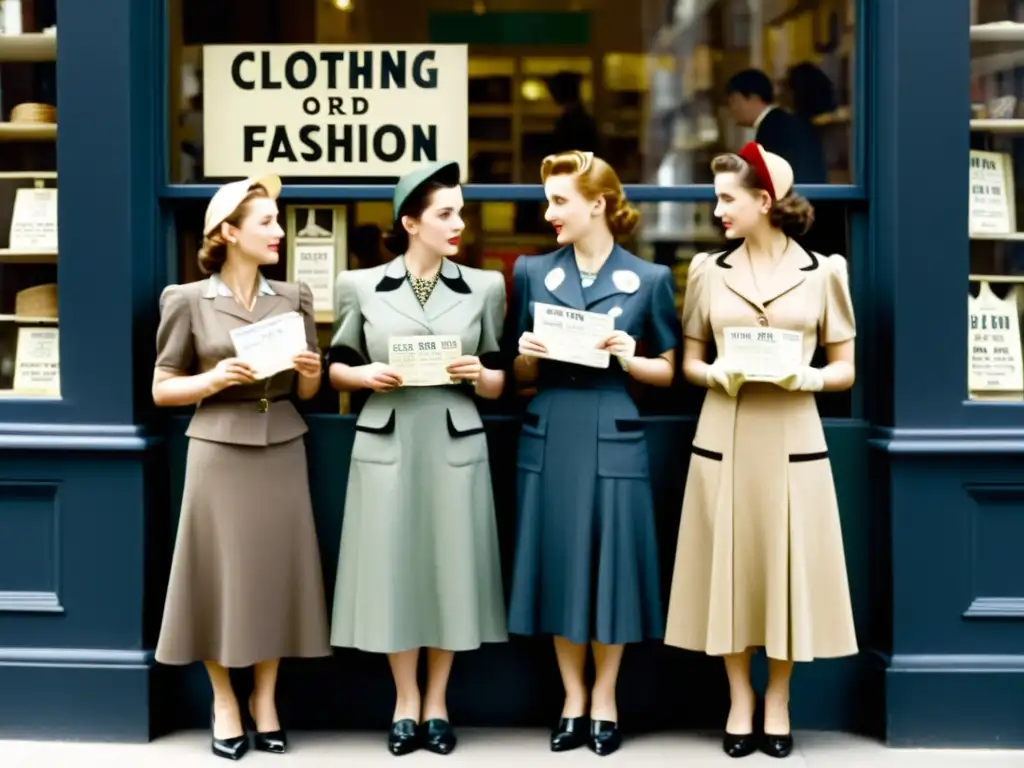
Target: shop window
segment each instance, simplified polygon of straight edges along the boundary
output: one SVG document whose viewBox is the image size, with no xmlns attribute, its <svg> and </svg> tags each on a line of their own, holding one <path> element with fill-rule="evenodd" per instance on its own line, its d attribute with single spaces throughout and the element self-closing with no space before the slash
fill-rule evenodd
<svg viewBox="0 0 1024 768">
<path fill-rule="evenodd" d="M 442 0 L 240 0 L 169 0 L 169 179 L 173 184 L 208 181 L 204 119 L 219 133 L 244 130 L 228 99 L 204 103 L 203 45 L 418 44 L 468 43 L 468 180 L 477 183 L 536 183 L 540 157 L 561 149 L 594 149 L 611 162 L 626 182 L 674 186 L 709 182 L 708 160 L 715 153 L 737 147 L 755 135 L 770 149 L 790 157 L 799 183 L 852 183 L 852 122 L 856 0 L 644 0 L 636 5 L 614 0 L 478 0 L 455 3 Z M 323 130 L 349 123 L 377 128 L 373 109 L 345 99 L 383 97 L 384 67 L 378 63 L 370 87 L 334 87 L 342 115 L 304 115 L 302 93 L 327 92 L 328 65 L 316 65 L 316 84 L 288 100 L 289 83 L 264 91 L 283 107 L 272 118 L 299 147 L 298 128 L 311 121 Z M 318 179 L 330 183 L 348 175 L 365 176 L 357 159 Z M 252 164 L 267 162 L 271 140 L 253 148 Z M 755 93 L 782 111 L 759 122 L 761 103 Z M 219 64 L 206 78 L 223 82 L 231 75 Z M 275 165 L 285 176 L 289 161 L 278 154 Z M 245 65 L 254 77 L 261 69 L 256 59 Z M 294 72 L 299 82 L 306 78 L 305 63 Z"/>
<path fill-rule="evenodd" d="M 210 155 L 211 136 L 223 145 L 225 132 L 243 130 L 246 124 L 224 99 L 204 103 L 204 84 L 228 82 L 231 66 L 203 51 L 205 45 L 253 46 L 254 52 L 242 65 L 244 79 L 262 78 L 262 46 L 359 45 L 417 45 L 468 43 L 465 86 L 465 169 L 470 184 L 538 185 L 540 159 L 557 149 L 595 149 L 615 166 L 624 183 L 666 190 L 666 202 L 647 196 L 641 205 L 641 226 L 625 246 L 642 257 L 672 266 L 677 276 L 678 301 L 682 302 L 687 265 L 693 254 L 725 243 L 708 196 L 681 203 L 671 188 L 711 183 L 710 158 L 754 138 L 791 159 L 798 184 L 853 184 L 853 84 L 857 0 L 643 0 L 635 5 L 609 0 L 390 0 L 381 3 L 368 0 L 168 0 L 170 22 L 168 182 L 176 185 L 211 184 L 270 168 L 285 177 L 286 186 L 302 186 L 304 201 L 287 194 L 282 200 L 281 223 L 294 239 L 311 214 L 313 228 L 331 229 L 335 269 L 368 266 L 388 257 L 380 243 L 393 215 L 387 200 L 339 200 L 339 185 L 393 183 L 395 176 L 362 169 L 357 158 L 309 173 L 291 173 L 287 156 L 268 163 L 267 130 L 251 146 L 249 162 L 232 165 Z M 463 258 L 469 265 L 504 271 L 509 278 L 516 256 L 550 251 L 555 243 L 540 200 L 525 200 L 521 186 L 508 201 L 468 202 Z M 307 116 L 298 96 L 288 109 L 260 105 L 260 122 L 281 126 L 289 141 L 307 121 L 380 127 L 370 103 L 391 104 L 391 93 L 346 90 L 345 73 L 323 99 L 340 98 L 339 108 L 365 113 L 365 118 Z M 807 241 L 809 249 L 850 254 L 846 202 L 816 201 L 819 222 Z M 198 279 L 195 258 L 204 201 L 177 198 L 179 280 Z M 695 414 L 700 401 L 675 393 L 650 393 L 646 402 L 653 412 Z M 823 416 L 850 417 L 850 395 L 824 397 Z M 278 67 L 266 104 L 283 105 L 288 75 Z M 773 120 L 784 119 L 783 129 L 758 120 L 756 92 L 775 105 Z M 272 277 L 291 279 L 294 254 L 291 246 Z M 410 123 L 445 117 L 429 106 L 409 115 Z M 296 63 L 291 79 L 299 85 L 307 77 L 306 63 Z M 338 412 L 334 396 L 316 404 L 318 411 Z M 330 340 L 329 310 L 321 329 L 322 344 Z M 333 193 L 317 201 L 315 189 L 330 184 Z M 730 84 L 749 98 L 729 97 Z M 210 170 L 231 166 L 232 175 Z"/>
<path fill-rule="evenodd" d="M 18 5 L 8 3 L 0 17 L 0 212 L 0 398 L 60 398 L 57 284 L 57 224 L 56 117 L 56 44 L 55 5 L 53 0 L 24 0 Z"/>
<path fill-rule="evenodd" d="M 971 46 L 970 183 L 969 209 L 970 269 L 968 303 L 968 386 L 970 399 L 979 401 L 1014 402 L 1024 401 L 1024 357 L 1021 338 L 1024 310 L 1024 211 L 1022 207 L 1021 178 L 1024 173 L 1024 109 L 1020 97 L 1021 74 L 1024 70 L 1024 2 L 1001 0 L 972 0 Z"/>
</svg>

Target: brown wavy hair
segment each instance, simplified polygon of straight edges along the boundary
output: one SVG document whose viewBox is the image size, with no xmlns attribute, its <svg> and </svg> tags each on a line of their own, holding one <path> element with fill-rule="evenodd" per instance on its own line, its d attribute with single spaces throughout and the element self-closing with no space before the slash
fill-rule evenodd
<svg viewBox="0 0 1024 768">
<path fill-rule="evenodd" d="M 200 271 L 205 275 L 209 275 L 220 272 L 226 260 L 228 243 L 224 238 L 219 225 L 213 232 L 204 236 L 202 245 L 198 252 L 198 263 Z M 253 186 L 243 200 L 229 216 L 223 221 L 237 228 L 248 214 L 253 200 L 259 198 L 266 198 L 270 195 L 263 186 Z"/>
<path fill-rule="evenodd" d="M 636 228 L 640 218 L 639 211 L 628 202 L 620 180 L 613 168 L 605 161 L 589 152 L 570 151 L 548 156 L 542 161 L 540 172 L 542 183 L 546 182 L 549 177 L 557 175 L 575 175 L 580 192 L 588 199 L 593 200 L 603 196 L 606 204 L 606 220 L 612 234 L 616 237 L 628 235 Z"/>
<path fill-rule="evenodd" d="M 814 209 L 811 203 L 805 198 L 791 190 L 781 199 L 773 200 L 769 213 L 770 224 L 790 237 L 801 237 L 809 231 L 814 221 Z M 712 159 L 711 168 L 714 173 L 736 173 L 740 183 L 745 189 L 767 191 L 751 165 L 747 161 L 735 154 L 721 154 Z"/>
</svg>

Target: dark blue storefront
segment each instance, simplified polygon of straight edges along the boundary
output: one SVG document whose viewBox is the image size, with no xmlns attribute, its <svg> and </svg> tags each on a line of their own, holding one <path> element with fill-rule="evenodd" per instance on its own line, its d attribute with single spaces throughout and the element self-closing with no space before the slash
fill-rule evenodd
<svg viewBox="0 0 1024 768">
<path fill-rule="evenodd" d="M 858 90 L 857 184 L 804 188 L 811 200 L 845 200 L 850 211 L 851 269 L 859 322 L 859 379 L 851 418 L 826 422 L 840 496 L 861 655 L 798 668 L 793 689 L 793 726 L 869 733 L 894 746 L 1024 746 L 1024 574 L 1018 552 L 1024 537 L 1024 489 L 1019 470 L 1024 447 L 1024 407 L 967 402 L 965 301 L 967 228 L 969 9 L 961 0 L 864 0 Z M 180 494 L 185 416 L 155 413 L 149 394 L 157 297 L 162 286 L 180 279 L 168 255 L 178 206 L 209 197 L 211 187 L 168 184 L 166 170 L 166 34 L 162 3 L 133 0 L 58 0 L 58 138 L 62 400 L 0 400 L 0 736 L 144 741 L 179 728 L 205 726 L 209 697 L 201 671 L 159 668 L 153 658 Z M 548 643 L 517 642 L 460 656 L 451 684 L 451 715 L 461 725 L 545 725 L 560 704 L 560 686 Z M 628 652 L 620 684 L 620 709 L 624 728 L 720 728 L 727 704 L 720 662 L 656 646 Z M 279 695 L 282 719 L 296 728 L 383 728 L 390 719 L 393 691 L 384 660 L 340 651 L 332 661 L 285 664 Z M 326 579 L 332 585 L 354 417 L 310 414 L 310 471 Z M 671 565 L 693 416 L 654 416 L 648 423 L 666 579 Z M 488 417 L 502 548 L 512 546 L 515 418 Z M 290 200 L 390 199 L 389 187 L 286 186 Z M 540 200 L 539 186 L 469 185 L 467 200 Z M 631 187 L 634 201 L 707 200 L 708 187 Z"/>
</svg>

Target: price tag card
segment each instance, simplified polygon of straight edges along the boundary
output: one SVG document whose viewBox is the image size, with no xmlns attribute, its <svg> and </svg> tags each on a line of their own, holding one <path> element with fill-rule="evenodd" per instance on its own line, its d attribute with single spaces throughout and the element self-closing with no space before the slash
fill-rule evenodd
<svg viewBox="0 0 1024 768">
<path fill-rule="evenodd" d="M 293 311 L 271 317 L 255 323 L 232 330 L 230 336 L 235 348 L 237 357 L 255 368 L 257 379 L 263 379 L 294 367 L 293 359 L 295 355 L 307 349 L 304 323 L 300 314 Z"/>
<path fill-rule="evenodd" d="M 596 348 L 614 331 L 614 318 L 608 315 L 535 302 L 534 307 L 534 325 L 533 332 L 547 348 L 547 354 L 535 356 L 597 368 L 607 368 L 610 360 L 610 352 Z"/>
<path fill-rule="evenodd" d="M 797 332 L 768 327 L 728 327 L 723 329 L 724 341 L 723 356 L 738 365 L 746 381 L 775 382 L 790 374 L 802 364 L 802 335 Z"/>
<path fill-rule="evenodd" d="M 394 336 L 389 338 L 389 364 L 402 378 L 403 386 L 438 386 L 453 384 L 451 376 L 446 369 L 451 362 L 462 355 L 461 338 L 455 335 L 426 335 L 422 336 Z"/>
</svg>

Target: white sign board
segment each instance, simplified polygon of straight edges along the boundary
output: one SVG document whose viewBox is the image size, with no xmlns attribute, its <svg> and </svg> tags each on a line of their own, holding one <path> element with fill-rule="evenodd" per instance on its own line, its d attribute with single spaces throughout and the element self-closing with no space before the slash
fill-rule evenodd
<svg viewBox="0 0 1024 768">
<path fill-rule="evenodd" d="M 260 171 L 298 177 L 396 177 L 435 160 L 459 162 L 465 177 L 468 160 L 468 49 L 466 45 L 211 45 L 203 47 L 203 111 L 204 173 L 211 177 L 244 177 Z"/>
</svg>

